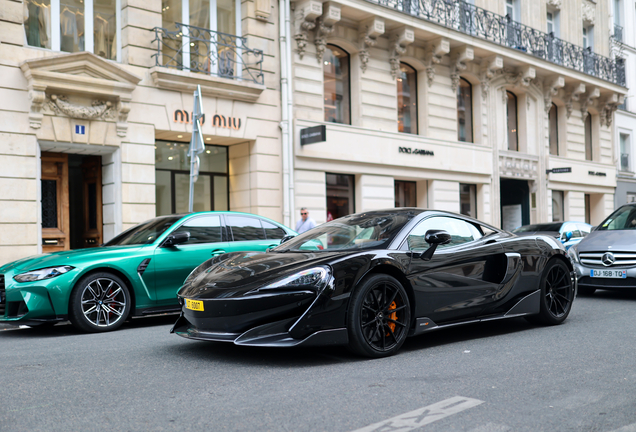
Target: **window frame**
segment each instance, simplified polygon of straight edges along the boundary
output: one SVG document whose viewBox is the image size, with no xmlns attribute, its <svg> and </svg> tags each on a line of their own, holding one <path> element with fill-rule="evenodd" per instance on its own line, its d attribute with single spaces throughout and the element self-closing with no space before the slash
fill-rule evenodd
<svg viewBox="0 0 636 432">
<path fill-rule="evenodd" d="M 458 126 L 457 131 L 458 136 L 457 137 L 458 141 L 461 142 L 474 143 L 474 126 L 473 87 L 472 83 L 465 78 L 460 76 L 459 82 L 457 88 L 457 98 L 456 100 L 457 104 L 456 108 L 457 112 L 457 122 Z M 468 93 L 470 100 L 470 128 L 465 129 L 470 131 L 470 139 L 461 140 L 459 134 L 460 134 L 459 121 L 459 96 L 461 93 L 461 83 L 464 82 L 468 85 L 469 92 Z"/>
<path fill-rule="evenodd" d="M 633 172 L 631 161 L 631 134 L 629 133 L 619 131 L 619 170 L 623 172 Z M 627 166 L 623 168 L 623 147 L 627 148 L 627 153 L 625 153 L 627 162 Z M 625 144 L 623 146 L 623 138 Z"/>
<path fill-rule="evenodd" d="M 415 223 L 415 224 L 404 237 L 398 249 L 401 251 L 412 251 L 419 252 L 416 250 L 410 249 L 408 239 L 411 234 L 419 225 L 432 218 L 443 218 L 450 219 L 462 222 L 475 228 L 475 229 L 481 236 L 478 238 L 471 241 L 455 245 L 448 246 L 444 245 L 440 245 L 437 250 L 441 252 L 452 251 L 457 248 L 462 248 L 475 243 L 483 239 L 486 235 L 481 225 L 459 218 L 443 214 L 434 214 L 426 217 Z M 424 250 L 420 251 L 424 253 Z"/>
<path fill-rule="evenodd" d="M 61 27 L 60 23 L 61 5 L 61 0 L 50 0 L 50 11 L 51 15 L 50 19 L 51 33 L 51 48 L 47 48 L 28 45 L 26 34 L 26 26 L 22 22 L 25 42 L 24 48 L 39 49 L 56 52 L 68 52 L 61 50 Z M 87 36 L 84 41 L 84 50 L 76 52 L 87 52 L 94 53 L 94 22 L 95 18 L 94 9 L 94 0 L 84 0 L 84 34 Z M 121 14 L 122 6 L 122 0 L 115 0 L 116 38 L 116 59 L 104 59 L 122 63 L 122 18 Z"/>
<path fill-rule="evenodd" d="M 414 84 L 409 97 L 409 102 L 412 102 L 414 98 L 415 106 L 414 114 L 411 118 L 411 129 L 415 129 L 408 132 L 402 131 L 399 130 L 399 116 L 400 110 L 399 106 L 400 98 L 400 93 L 397 89 L 397 84 L 396 87 L 397 94 L 398 114 L 398 133 L 407 133 L 417 135 L 419 132 L 419 128 L 418 121 L 419 117 L 418 108 L 419 103 L 418 98 L 418 71 L 413 67 L 409 64 L 405 62 L 400 62 L 400 67 L 403 65 L 411 69 L 414 76 L 413 84 Z M 410 116 L 410 110 L 408 107 L 404 112 L 408 111 Z"/>
<path fill-rule="evenodd" d="M 507 97 L 506 100 L 506 121 L 507 151 L 519 151 L 519 122 L 518 113 L 519 109 L 518 98 L 512 91 L 505 89 Z M 516 143 L 516 148 L 511 150 L 510 136 L 511 132 L 510 123 L 510 113 L 509 111 L 510 103 L 511 94 L 514 100 L 515 112 L 514 120 L 515 122 L 515 131 L 514 131 Z"/>
<path fill-rule="evenodd" d="M 593 121 L 593 117 L 592 113 L 588 111 L 587 114 L 588 114 L 584 122 L 584 139 L 585 161 L 594 161 L 594 138 Z M 588 147 L 589 149 L 589 159 L 588 156 Z M 588 138 L 588 131 L 589 133 L 589 141 Z"/>
<path fill-rule="evenodd" d="M 341 51 L 346 54 L 348 60 L 347 83 L 347 88 L 346 95 L 348 99 L 348 106 L 346 118 L 342 122 L 338 121 L 330 121 L 325 118 L 326 110 L 326 105 L 324 104 L 325 94 L 325 80 L 324 59 L 322 67 L 323 89 L 323 120 L 326 122 L 331 123 L 351 125 L 352 124 L 351 83 L 351 73 L 352 69 L 351 64 L 351 54 L 346 50 L 335 44 L 327 43 L 325 49 L 332 50 L 330 47 L 333 47 Z"/>
<path fill-rule="evenodd" d="M 171 231 L 169 235 L 176 233 L 179 229 L 183 228 L 189 222 L 199 219 L 207 218 L 212 217 L 218 217 L 219 219 L 221 236 L 221 240 L 213 242 L 190 243 L 189 240 L 179 245 L 181 246 L 185 246 L 207 244 L 220 243 L 228 241 L 228 234 L 226 229 L 225 223 L 222 212 L 217 214 L 204 214 L 193 217 L 186 220 L 177 226 Z"/>
<path fill-rule="evenodd" d="M 548 114 L 549 120 L 548 124 L 549 126 L 549 154 L 552 156 L 559 156 L 559 129 L 558 125 L 559 119 L 559 113 L 558 106 L 552 101 L 551 107 Z M 553 137 L 552 132 L 552 124 L 553 120 L 555 124 L 554 138 L 555 142 L 555 148 L 556 152 L 554 154 L 552 151 L 552 141 Z M 552 117 L 552 111 L 554 108 L 554 120 Z"/>
</svg>

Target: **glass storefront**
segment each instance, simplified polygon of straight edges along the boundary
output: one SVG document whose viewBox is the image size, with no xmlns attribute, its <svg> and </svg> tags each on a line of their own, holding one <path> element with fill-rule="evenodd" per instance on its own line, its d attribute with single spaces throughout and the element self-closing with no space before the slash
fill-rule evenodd
<svg viewBox="0 0 636 432">
<path fill-rule="evenodd" d="M 189 144 L 185 143 L 162 141 L 156 141 L 155 148 L 156 190 L 156 216 L 177 213 L 183 213 L 188 211 L 189 203 L 189 187 L 190 161 L 187 155 Z M 229 209 L 228 152 L 227 147 L 211 145 L 206 145 L 204 152 L 199 155 L 200 163 L 199 177 L 194 186 L 194 199 L 193 208 L 194 212 L 215 210 L 220 211 Z"/>
<path fill-rule="evenodd" d="M 327 221 L 333 220 L 355 212 L 354 199 L 355 188 L 354 187 L 354 176 L 350 175 L 336 174 L 332 174 L 326 173 L 326 180 L 327 215 Z"/>
<path fill-rule="evenodd" d="M 405 181 L 401 181 L 395 180 L 394 184 L 395 208 L 404 207 L 417 207 L 416 198 L 416 182 Z"/>
</svg>

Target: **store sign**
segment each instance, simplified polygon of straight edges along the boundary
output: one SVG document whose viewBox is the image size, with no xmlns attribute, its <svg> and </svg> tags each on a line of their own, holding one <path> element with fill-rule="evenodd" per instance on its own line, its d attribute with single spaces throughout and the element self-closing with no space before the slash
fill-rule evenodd
<svg viewBox="0 0 636 432">
<path fill-rule="evenodd" d="M 434 156 L 434 152 L 429 150 L 419 149 L 414 149 L 410 147 L 399 147 L 399 153 L 411 154 L 418 155 L 430 156 Z"/>
<path fill-rule="evenodd" d="M 219 127 L 237 130 L 239 130 L 241 126 L 241 122 L 240 118 L 230 117 L 226 117 L 222 115 L 216 114 L 212 117 L 212 127 Z M 178 123 L 183 123 L 192 124 L 192 115 L 187 111 L 178 109 L 174 111 L 173 122 Z M 205 114 L 202 115 L 201 122 L 201 126 L 203 126 L 205 122 Z"/>
<path fill-rule="evenodd" d="M 587 171 L 589 175 L 605 177 L 608 175 L 604 172 Z"/>
<path fill-rule="evenodd" d="M 572 172 L 572 168 L 570 167 L 564 167 L 562 168 L 555 168 L 546 170 L 546 174 L 555 173 L 570 173 Z"/>
<path fill-rule="evenodd" d="M 300 141 L 301 145 L 303 145 L 321 142 L 326 142 L 326 126 L 324 125 L 317 126 L 306 128 L 300 130 Z"/>
</svg>

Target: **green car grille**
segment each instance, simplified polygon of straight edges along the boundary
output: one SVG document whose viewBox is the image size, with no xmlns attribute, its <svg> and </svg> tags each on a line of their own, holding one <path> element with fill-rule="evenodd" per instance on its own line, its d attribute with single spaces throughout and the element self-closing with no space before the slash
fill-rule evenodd
<svg viewBox="0 0 636 432">
<path fill-rule="evenodd" d="M 5 282 L 4 275 L 0 275 L 0 316 L 4 316 L 5 312 L 6 299 L 5 286 Z"/>
</svg>

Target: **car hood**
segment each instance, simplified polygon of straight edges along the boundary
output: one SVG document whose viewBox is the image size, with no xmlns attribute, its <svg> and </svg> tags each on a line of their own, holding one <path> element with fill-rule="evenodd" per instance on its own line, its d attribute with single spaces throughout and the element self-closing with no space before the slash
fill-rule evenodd
<svg viewBox="0 0 636 432">
<path fill-rule="evenodd" d="M 622 230 L 606 231 L 593 231 L 584 238 L 577 246 L 578 252 L 597 252 L 610 250 L 615 251 L 636 252 L 636 230 Z"/>
<path fill-rule="evenodd" d="M 78 266 L 94 260 L 103 259 L 110 255 L 115 255 L 121 253 L 131 253 L 139 249 L 144 246 L 138 245 L 131 245 L 127 246 L 117 246 L 99 247 L 55 252 L 47 254 L 34 255 L 12 262 L 0 267 L 0 273 L 4 273 L 10 271 L 27 271 L 49 267 L 65 265 Z"/>
<path fill-rule="evenodd" d="M 315 265 L 323 265 L 337 257 L 342 258 L 357 252 L 291 252 L 281 253 L 271 252 L 267 253 L 257 252 L 237 252 L 223 255 L 208 261 L 198 268 L 201 272 L 179 290 L 179 295 L 184 297 L 209 298 L 222 296 L 227 297 L 238 293 L 237 288 L 241 292 L 245 292 L 255 288 L 261 287 L 269 282 L 289 275 L 295 271 Z M 218 292 L 222 290 L 225 294 Z"/>
</svg>

